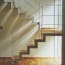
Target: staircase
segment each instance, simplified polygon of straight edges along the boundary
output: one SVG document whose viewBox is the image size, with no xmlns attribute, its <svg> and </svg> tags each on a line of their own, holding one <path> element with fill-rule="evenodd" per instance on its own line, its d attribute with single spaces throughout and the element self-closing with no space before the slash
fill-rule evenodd
<svg viewBox="0 0 65 65">
<path fill-rule="evenodd" d="M 41 50 L 41 47 L 43 47 L 44 44 L 48 44 L 50 39 L 50 41 L 51 41 L 53 37 L 54 37 L 54 38 L 58 36 L 60 38 L 61 35 L 62 37 L 62 32 L 61 31 L 57 31 L 53 29 L 54 30 L 50 29 L 41 29 L 41 30 L 37 32 L 39 33 L 36 33 L 28 43 L 29 43 L 31 44 L 28 44 L 27 49 L 28 50 L 22 50 L 20 51 L 20 55 L 15 55 L 14 58 L 15 59 L 17 60 L 17 64 L 19 65 L 23 64 L 27 65 L 26 64 L 28 65 L 33 64 L 31 65 L 36 64 L 40 64 L 38 63 L 44 64 L 51 65 L 49 64 L 54 65 L 61 65 L 57 62 L 61 61 L 57 58 L 53 57 L 36 57 L 38 54 L 35 56 L 34 55 L 37 51 L 35 51 L 35 47 L 36 48 L 37 48 L 36 50 L 38 50 L 39 48 L 38 49 L 39 46 Z M 40 35 L 41 34 L 40 31 L 42 31 L 42 39 Z M 32 53 L 33 55 L 30 54 Z M 47 38 L 48 36 L 48 40 Z M 52 43 L 54 42 L 50 42 Z M 39 52 L 40 51 L 41 51 L 40 49 Z M 26 59 L 26 63 L 25 61 Z M 48 43 L 45 43 L 46 42 Z M 41 43 L 42 43 L 42 44 L 41 45 Z M 51 44 L 51 45 L 52 45 L 53 44 Z M 43 55 L 44 55 L 44 54 L 43 53 Z"/>
<path fill-rule="evenodd" d="M 43 39 L 39 39 L 35 40 L 34 44 L 35 42 L 35 45 L 31 45 L 27 47 L 27 51 L 24 50 L 20 52 L 20 54 L 21 56 L 26 54 L 30 54 L 30 49 L 33 48 L 38 48 L 38 42 L 46 42 L 46 36 L 61 36 L 61 34 L 57 33 L 59 34 L 55 33 L 57 34 L 53 33 L 47 33 L 46 35 L 46 33 L 43 35 Z"/>
<path fill-rule="evenodd" d="M 0 40 L 3 45 L 0 46 L 0 47 L 2 46 L 6 47 L 4 46 L 10 43 L 16 43 L 20 38 L 22 42 L 20 43 L 25 43 L 25 40 L 27 44 L 26 46 L 25 44 L 26 48 L 25 50 L 20 49 L 22 48 L 18 48 L 14 51 L 16 51 L 16 54 L 14 56 L 14 60 L 18 63 L 20 64 L 18 65 L 20 65 L 21 62 L 21 65 L 23 60 L 23 63 L 25 59 L 26 61 L 28 57 L 30 60 L 30 57 L 25 55 L 29 55 L 31 51 L 30 49 L 34 49 L 38 48 L 39 45 L 37 44 L 40 42 L 46 42 L 46 37 L 49 36 L 55 36 L 53 37 L 58 36 L 62 36 L 62 32 L 60 31 L 55 30 L 57 29 L 53 29 L 49 28 L 51 29 L 46 29 L 44 28 L 39 30 L 39 24 L 36 24 L 32 23 L 32 19 L 25 16 L 27 15 L 24 13 L 19 14 L 18 11 L 18 9 L 14 7 L 15 8 L 11 8 L 11 4 L 9 3 L 4 4 L 3 1 L 4 0 L 0 0 L 0 4 L 1 2 L 0 7 L 1 7 L 0 10 Z M 51 61 L 53 59 L 54 60 L 56 59 L 52 58 Z M 4 65 L 8 65 L 10 64 L 6 64 Z M 34 57 L 33 60 L 35 60 Z M 49 59 L 47 58 L 46 58 L 47 60 Z M 12 58 L 11 62 L 13 60 Z M 11 41 L 14 40 L 13 42 Z M 41 32 L 42 30 L 42 34 Z M 1 47 L 0 50 L 1 49 L 2 49 Z M 6 61 L 5 63 L 7 63 Z M 1 65 L 1 62 L 0 64 Z"/>
</svg>

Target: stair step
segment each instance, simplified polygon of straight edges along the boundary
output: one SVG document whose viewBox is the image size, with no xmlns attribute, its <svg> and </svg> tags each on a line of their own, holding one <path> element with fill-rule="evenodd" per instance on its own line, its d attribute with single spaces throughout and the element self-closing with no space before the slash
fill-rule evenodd
<svg viewBox="0 0 65 65">
<path fill-rule="evenodd" d="M 2 10 L 2 12 L 0 14 L 0 24 L 1 22 L 6 15 L 10 9 L 11 8 L 10 3 Z"/>
<path fill-rule="evenodd" d="M 25 50 L 20 50 L 21 53 L 27 53 L 29 51 Z M 27 46 L 29 47 L 34 47 L 36 45 L 32 44 L 30 45 Z"/>
<path fill-rule="evenodd" d="M 41 28 L 40 32 L 41 30 L 42 32 L 43 33 L 61 33 L 61 31 L 59 31 L 54 28 Z"/>
</svg>

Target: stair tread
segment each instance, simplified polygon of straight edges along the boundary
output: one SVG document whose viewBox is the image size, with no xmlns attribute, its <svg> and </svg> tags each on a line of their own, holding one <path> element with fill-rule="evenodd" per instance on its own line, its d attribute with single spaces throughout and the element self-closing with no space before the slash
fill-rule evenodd
<svg viewBox="0 0 65 65">
<path fill-rule="evenodd" d="M 61 33 L 61 31 L 59 31 L 54 28 L 41 28 L 40 32 L 41 30 L 42 32 L 43 33 Z"/>
</svg>

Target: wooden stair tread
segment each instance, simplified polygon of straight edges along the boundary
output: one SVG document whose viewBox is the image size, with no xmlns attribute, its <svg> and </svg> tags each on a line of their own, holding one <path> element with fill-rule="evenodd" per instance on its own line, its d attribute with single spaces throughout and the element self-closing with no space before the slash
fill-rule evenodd
<svg viewBox="0 0 65 65">
<path fill-rule="evenodd" d="M 54 28 L 42 28 L 39 30 L 43 33 L 61 33 L 61 31 L 59 31 Z"/>
</svg>

